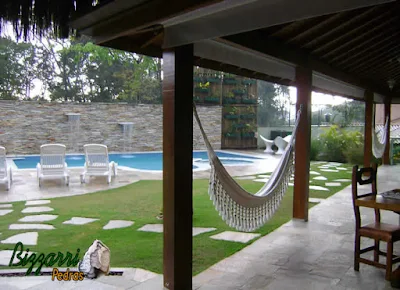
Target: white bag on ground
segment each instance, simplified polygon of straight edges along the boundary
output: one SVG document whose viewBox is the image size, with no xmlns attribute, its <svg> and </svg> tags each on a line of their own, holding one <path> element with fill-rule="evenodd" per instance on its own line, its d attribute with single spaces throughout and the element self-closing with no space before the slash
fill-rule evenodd
<svg viewBox="0 0 400 290">
<path fill-rule="evenodd" d="M 85 277 L 92 279 L 97 277 L 100 272 L 102 272 L 107 275 L 109 273 L 110 265 L 110 251 L 108 247 L 99 240 L 95 240 L 92 245 L 91 245 L 78 265 L 78 269 L 85 274 Z"/>
</svg>

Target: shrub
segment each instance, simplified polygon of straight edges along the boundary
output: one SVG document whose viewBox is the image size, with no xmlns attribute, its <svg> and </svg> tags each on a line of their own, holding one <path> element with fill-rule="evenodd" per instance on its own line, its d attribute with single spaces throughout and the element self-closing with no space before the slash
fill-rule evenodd
<svg viewBox="0 0 400 290">
<path fill-rule="evenodd" d="M 310 160 L 314 161 L 318 160 L 318 157 L 321 150 L 321 143 L 319 139 L 313 139 L 311 140 L 310 153 Z"/>
</svg>

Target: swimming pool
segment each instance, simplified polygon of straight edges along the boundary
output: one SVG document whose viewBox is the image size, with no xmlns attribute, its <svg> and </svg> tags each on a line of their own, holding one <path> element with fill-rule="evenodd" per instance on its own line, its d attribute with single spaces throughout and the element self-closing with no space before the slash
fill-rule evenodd
<svg viewBox="0 0 400 290">
<path fill-rule="evenodd" d="M 112 153 L 108 155 L 110 160 L 116 162 L 121 166 L 139 170 L 162 170 L 162 152 L 141 152 L 139 153 L 120 153 L 116 154 Z M 262 158 L 252 156 L 243 154 L 229 153 L 220 151 L 216 151 L 217 156 L 221 159 L 222 163 L 226 165 L 241 165 L 252 164 L 253 160 L 262 159 Z M 40 162 L 40 155 L 31 155 L 29 156 L 14 156 L 12 159 L 18 169 L 31 169 L 36 168 L 36 164 Z M 208 157 L 206 151 L 197 151 L 193 153 L 193 169 L 208 169 Z M 84 154 L 66 155 L 66 162 L 69 167 L 83 167 L 85 159 Z"/>
</svg>

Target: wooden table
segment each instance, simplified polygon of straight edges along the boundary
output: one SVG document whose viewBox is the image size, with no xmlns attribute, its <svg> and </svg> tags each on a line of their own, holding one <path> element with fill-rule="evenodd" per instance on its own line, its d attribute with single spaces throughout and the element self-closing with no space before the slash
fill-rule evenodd
<svg viewBox="0 0 400 290">
<path fill-rule="evenodd" d="M 373 196 L 369 196 L 363 197 L 356 199 L 355 204 L 358 206 L 384 210 L 389 210 L 397 213 L 400 214 L 400 199 L 388 198 L 386 198 L 378 194 L 379 195 Z M 399 193 L 400 195 L 400 189 L 394 189 L 394 191 Z"/>
</svg>

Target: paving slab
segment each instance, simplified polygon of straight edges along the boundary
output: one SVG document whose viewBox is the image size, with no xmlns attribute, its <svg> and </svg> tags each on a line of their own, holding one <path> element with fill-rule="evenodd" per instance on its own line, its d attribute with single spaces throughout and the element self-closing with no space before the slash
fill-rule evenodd
<svg viewBox="0 0 400 290">
<path fill-rule="evenodd" d="M 154 278 L 161 275 L 158 274 L 150 271 L 138 268 L 131 268 L 129 269 L 124 269 L 122 277 L 126 279 L 132 280 L 141 283 Z"/>
<path fill-rule="evenodd" d="M 348 168 L 340 167 L 336 167 L 336 169 L 341 170 L 348 170 Z"/>
<path fill-rule="evenodd" d="M 311 185 L 310 187 L 309 185 L 309 189 L 318 190 L 324 191 L 328 191 L 330 190 L 324 187 L 320 186 Z"/>
<path fill-rule="evenodd" d="M 289 182 L 288 185 L 289 186 L 294 186 L 294 183 Z"/>
<path fill-rule="evenodd" d="M 0 204 L 0 208 L 8 208 L 14 206 L 11 204 Z"/>
<path fill-rule="evenodd" d="M 326 199 L 316 198 L 309 198 L 309 202 L 315 203 L 319 203 L 323 201 L 324 200 Z"/>
<path fill-rule="evenodd" d="M 254 179 L 253 181 L 257 182 L 261 182 L 264 183 L 268 182 L 269 179 L 268 178 L 264 178 L 262 179 Z"/>
<path fill-rule="evenodd" d="M 138 231 L 151 232 L 162 233 L 163 231 L 163 224 L 147 224 L 142 227 L 138 229 Z"/>
<path fill-rule="evenodd" d="M 34 213 L 49 212 L 54 210 L 55 209 L 45 206 L 43 207 L 28 207 L 22 210 L 22 213 Z"/>
<path fill-rule="evenodd" d="M 351 182 L 351 179 L 335 179 L 337 180 L 333 180 L 336 182 Z"/>
<path fill-rule="evenodd" d="M 193 236 L 195 236 L 200 235 L 200 234 L 209 232 L 217 230 L 215 229 L 217 228 L 213 228 L 197 227 L 193 227 Z"/>
<path fill-rule="evenodd" d="M 0 216 L 3 216 L 12 212 L 14 211 L 11 209 L 12 210 L 8 209 L 6 210 L 0 210 Z"/>
<path fill-rule="evenodd" d="M 71 219 L 63 222 L 63 224 L 81 225 L 87 224 L 96 221 L 100 219 L 93 218 L 77 217 L 72 217 Z"/>
<path fill-rule="evenodd" d="M 25 205 L 28 206 L 39 205 L 48 204 L 52 201 L 48 200 L 30 200 L 32 201 L 27 201 Z"/>
<path fill-rule="evenodd" d="M 339 166 L 343 165 L 343 163 L 335 162 L 328 162 L 329 165 L 335 166 Z"/>
<path fill-rule="evenodd" d="M 0 265 L 4 266 L 8 266 L 13 253 L 13 251 L 11 250 L 1 250 L 0 253 Z"/>
<path fill-rule="evenodd" d="M 254 239 L 255 238 L 260 236 L 260 234 L 247 233 L 241 232 L 225 231 L 219 234 L 209 237 L 216 240 L 222 240 L 235 242 L 246 243 Z"/>
<path fill-rule="evenodd" d="M 316 180 L 328 180 L 326 177 L 322 176 L 317 176 L 312 179 Z"/>
<path fill-rule="evenodd" d="M 6 239 L 1 241 L 2 244 L 15 244 L 19 242 L 21 242 L 25 245 L 35 245 L 37 244 L 38 234 L 37 232 L 26 232 L 28 233 L 23 233 L 15 235 L 12 236 Z"/>
<path fill-rule="evenodd" d="M 57 215 L 41 214 L 43 215 L 32 215 L 26 216 L 20 219 L 19 218 L 19 222 L 39 222 L 50 221 L 55 219 L 59 216 Z"/>
<path fill-rule="evenodd" d="M 29 230 L 38 229 L 51 230 L 56 228 L 52 225 L 42 224 L 12 224 L 8 226 L 10 230 Z"/>
<path fill-rule="evenodd" d="M 270 178 L 270 175 L 257 175 L 257 178 Z"/>
<path fill-rule="evenodd" d="M 339 170 L 333 169 L 321 169 L 321 171 L 328 172 L 339 172 Z"/>
<path fill-rule="evenodd" d="M 236 177 L 236 179 L 243 180 L 249 180 L 257 178 L 254 176 L 243 176 L 241 177 Z"/>
<path fill-rule="evenodd" d="M 134 223 L 133 221 L 121 220 L 111 220 L 102 228 L 105 229 L 112 229 L 123 228 L 128 227 L 133 225 Z"/>
<path fill-rule="evenodd" d="M 316 171 L 310 171 L 309 173 L 312 175 L 320 175 L 320 173 Z"/>
<path fill-rule="evenodd" d="M 327 182 L 326 181 L 325 186 L 332 187 L 341 186 L 341 183 L 339 182 Z"/>
</svg>

